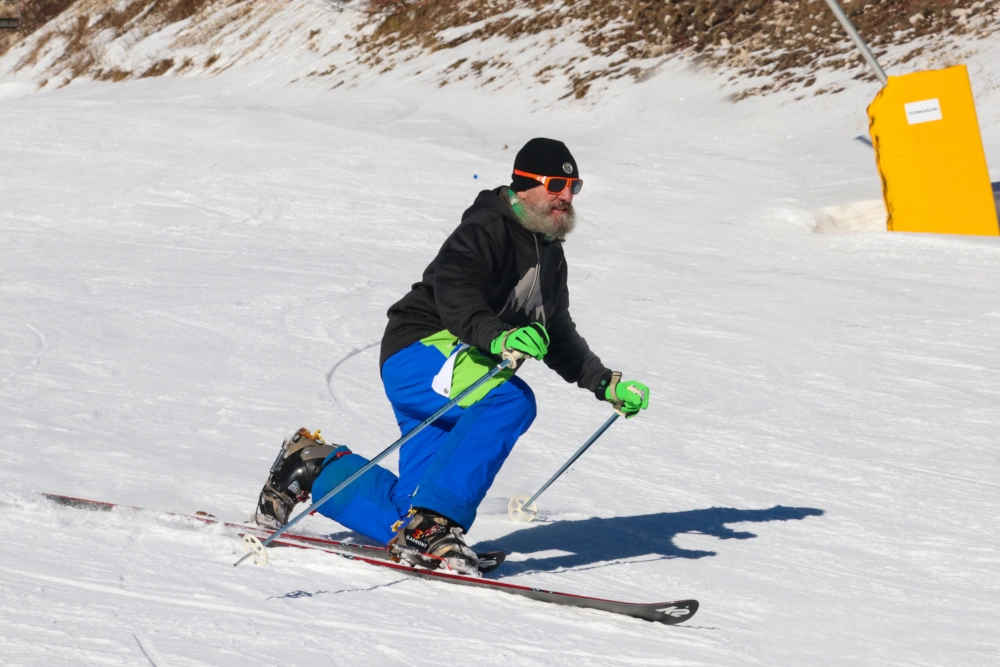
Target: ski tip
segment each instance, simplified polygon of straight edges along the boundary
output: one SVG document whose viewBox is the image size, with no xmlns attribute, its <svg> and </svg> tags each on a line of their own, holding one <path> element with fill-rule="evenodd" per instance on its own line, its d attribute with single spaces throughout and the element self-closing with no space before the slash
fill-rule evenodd
<svg viewBox="0 0 1000 667">
<path fill-rule="evenodd" d="M 112 503 L 109 503 L 49 493 L 41 493 L 42 496 L 55 503 L 75 508 L 98 511 L 110 511 L 116 506 Z"/>
<path fill-rule="evenodd" d="M 649 605 L 649 612 L 641 616 L 646 620 L 671 625 L 682 623 L 690 619 L 699 610 L 699 602 L 692 599 L 690 600 L 682 600 Z"/>
</svg>

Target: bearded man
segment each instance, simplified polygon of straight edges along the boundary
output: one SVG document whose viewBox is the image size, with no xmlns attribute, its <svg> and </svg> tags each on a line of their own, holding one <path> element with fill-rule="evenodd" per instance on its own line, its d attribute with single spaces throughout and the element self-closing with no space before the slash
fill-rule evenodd
<svg viewBox="0 0 1000 667">
<path fill-rule="evenodd" d="M 502 357 L 516 354 L 541 360 L 567 381 L 577 384 L 630 417 L 648 406 L 649 388 L 637 382 L 612 382 L 612 371 L 605 367 L 577 331 L 569 312 L 566 260 L 561 245 L 576 224 L 572 200 L 582 189 L 577 163 L 563 142 L 535 137 L 516 154 L 511 184 L 480 193 L 411 291 L 388 310 L 389 321 L 382 340 L 380 360 L 382 381 L 402 433 L 406 434 L 495 367 Z M 377 465 L 319 507 L 317 511 L 348 528 L 388 545 L 393 555 L 413 565 L 477 574 L 477 554 L 465 544 L 464 535 L 475 521 L 477 509 L 518 438 L 527 431 L 536 414 L 535 399 L 528 385 L 507 368 L 475 390 L 400 448 L 398 477 Z M 262 492 L 255 517 L 258 523 L 275 529 L 287 523 L 296 503 L 328 493 L 369 461 L 344 446 L 329 445 L 304 429 L 287 438 Z"/>
</svg>

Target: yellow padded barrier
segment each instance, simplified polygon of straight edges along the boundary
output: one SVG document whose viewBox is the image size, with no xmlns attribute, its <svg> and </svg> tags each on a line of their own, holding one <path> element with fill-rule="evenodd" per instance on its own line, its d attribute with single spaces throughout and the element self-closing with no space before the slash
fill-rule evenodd
<svg viewBox="0 0 1000 667">
<path fill-rule="evenodd" d="M 888 77 L 888 83 L 878 94 L 868 108 L 871 135 L 888 215 L 887 226 L 889 231 L 992 235 L 1000 235 L 1000 229 L 970 83 L 966 67 L 961 65 L 950 68 Z"/>
</svg>

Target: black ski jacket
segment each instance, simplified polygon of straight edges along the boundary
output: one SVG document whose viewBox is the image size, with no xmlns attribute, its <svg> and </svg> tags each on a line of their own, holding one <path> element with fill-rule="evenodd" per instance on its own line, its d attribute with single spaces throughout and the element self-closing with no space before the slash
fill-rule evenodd
<svg viewBox="0 0 1000 667">
<path fill-rule="evenodd" d="M 542 235 L 528 231 L 518 221 L 510 203 L 507 186 L 480 192 L 473 205 L 463 214 L 461 223 L 443 244 L 436 257 L 425 270 L 421 281 L 413 285 L 410 292 L 388 310 L 389 321 L 381 343 L 380 366 L 396 352 L 427 336 L 446 330 L 490 357 L 490 342 L 504 331 L 538 321 L 546 326 L 551 342 L 544 362 L 566 380 L 594 392 L 599 399 L 604 400 L 604 389 L 612 374 L 590 349 L 570 316 L 566 263 L 561 241 L 547 241 Z"/>
</svg>

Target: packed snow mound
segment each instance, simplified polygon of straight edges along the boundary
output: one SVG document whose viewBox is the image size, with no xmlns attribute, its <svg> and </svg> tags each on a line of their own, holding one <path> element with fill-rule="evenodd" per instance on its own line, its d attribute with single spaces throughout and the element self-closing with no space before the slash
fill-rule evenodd
<svg viewBox="0 0 1000 667">
<path fill-rule="evenodd" d="M 886 231 L 887 212 L 883 200 L 875 199 L 841 205 L 824 207 L 817 216 L 815 230 L 819 233 L 873 232 Z"/>
</svg>

